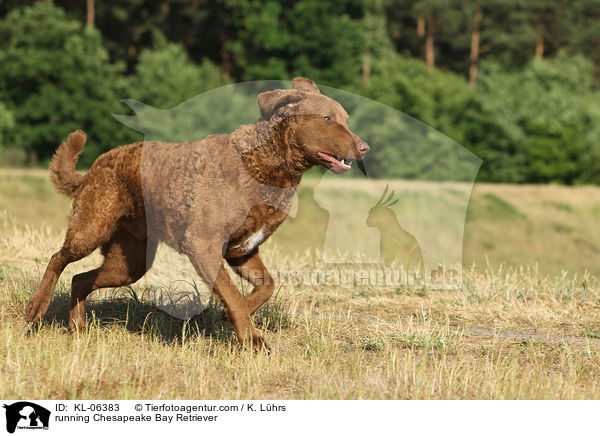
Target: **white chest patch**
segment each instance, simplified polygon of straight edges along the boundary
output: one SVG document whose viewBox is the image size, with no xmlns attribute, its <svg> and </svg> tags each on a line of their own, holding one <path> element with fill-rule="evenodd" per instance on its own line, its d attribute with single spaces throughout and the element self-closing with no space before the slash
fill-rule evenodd
<svg viewBox="0 0 600 436">
<path fill-rule="evenodd" d="M 234 247 L 237 248 L 241 247 L 248 252 L 252 251 L 256 246 L 263 242 L 264 238 L 264 226 L 260 230 L 254 233 L 244 242 Z"/>
</svg>

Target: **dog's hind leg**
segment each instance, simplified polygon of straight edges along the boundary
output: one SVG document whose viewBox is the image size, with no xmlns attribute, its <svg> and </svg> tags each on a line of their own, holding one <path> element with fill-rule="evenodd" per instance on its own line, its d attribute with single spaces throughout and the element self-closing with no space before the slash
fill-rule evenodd
<svg viewBox="0 0 600 436">
<path fill-rule="evenodd" d="M 116 196 L 115 192 L 103 193 L 102 197 L 98 198 L 96 193 L 91 189 L 81 193 L 76 200 L 65 239 L 62 248 L 52 256 L 43 276 L 40 285 L 27 306 L 25 320 L 30 325 L 38 321 L 45 315 L 51 300 L 52 293 L 60 275 L 68 264 L 81 259 L 92 253 L 97 247 L 107 242 L 110 238 L 122 213 L 118 208 L 104 207 Z"/>
<path fill-rule="evenodd" d="M 157 242 L 150 242 L 145 239 L 139 239 L 124 230 L 117 230 L 109 242 L 103 245 L 102 252 L 105 258 L 101 267 L 87 272 L 75 275 L 72 280 L 72 285 L 70 307 L 70 329 L 84 328 L 85 322 L 85 300 L 95 289 L 124 286 L 134 283 L 142 277 L 152 265 L 156 251 Z"/>
<path fill-rule="evenodd" d="M 26 314 L 25 319 L 30 326 L 44 316 L 49 306 L 51 298 L 52 292 L 60 275 L 68 264 L 81 258 L 77 256 L 68 249 L 64 247 L 52 256 L 43 276 L 41 283 L 36 292 L 32 297 L 26 309 Z"/>
<path fill-rule="evenodd" d="M 274 291 L 274 282 L 269 272 L 263 263 L 259 255 L 258 249 L 251 254 L 247 256 L 237 258 L 227 259 L 228 263 L 237 274 L 254 285 L 254 289 L 245 299 L 250 316 L 267 301 L 272 295 Z"/>
</svg>

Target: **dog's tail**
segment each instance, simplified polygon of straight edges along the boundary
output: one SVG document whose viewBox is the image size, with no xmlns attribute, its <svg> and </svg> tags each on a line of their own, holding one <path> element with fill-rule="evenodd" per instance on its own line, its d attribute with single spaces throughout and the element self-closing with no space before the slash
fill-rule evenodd
<svg viewBox="0 0 600 436">
<path fill-rule="evenodd" d="M 62 143 L 56 151 L 50 163 L 50 181 L 54 184 L 58 191 L 70 198 L 74 197 L 76 191 L 83 181 L 84 176 L 77 173 L 75 169 L 78 158 L 86 141 L 86 135 L 82 130 L 78 130 L 69 134 L 67 140 Z"/>
</svg>

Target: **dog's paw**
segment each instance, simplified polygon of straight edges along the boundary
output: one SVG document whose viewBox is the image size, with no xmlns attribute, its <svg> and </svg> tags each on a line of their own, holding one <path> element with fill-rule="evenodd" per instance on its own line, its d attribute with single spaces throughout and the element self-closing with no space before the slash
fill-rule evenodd
<svg viewBox="0 0 600 436">
<path fill-rule="evenodd" d="M 87 323 L 85 317 L 82 319 L 70 319 L 68 327 L 68 331 L 71 333 L 84 332 L 87 330 Z"/>
<path fill-rule="evenodd" d="M 41 301 L 35 298 L 32 298 L 25 310 L 25 320 L 27 324 L 30 329 L 41 319 L 46 312 L 50 302 Z"/>
<path fill-rule="evenodd" d="M 265 352 L 266 354 L 270 354 L 272 353 L 272 349 L 262 336 L 258 335 L 256 335 L 252 337 L 252 349 L 256 352 Z"/>
</svg>

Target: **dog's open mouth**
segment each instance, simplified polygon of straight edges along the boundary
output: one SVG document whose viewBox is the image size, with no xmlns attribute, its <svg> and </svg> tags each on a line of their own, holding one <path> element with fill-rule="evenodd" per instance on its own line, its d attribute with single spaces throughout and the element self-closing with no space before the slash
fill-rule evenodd
<svg viewBox="0 0 600 436">
<path fill-rule="evenodd" d="M 350 171 L 353 159 L 345 159 L 339 158 L 331 154 L 324 152 L 318 152 L 317 154 L 326 165 L 328 169 L 332 170 L 335 174 L 342 174 L 346 173 Z"/>
</svg>

